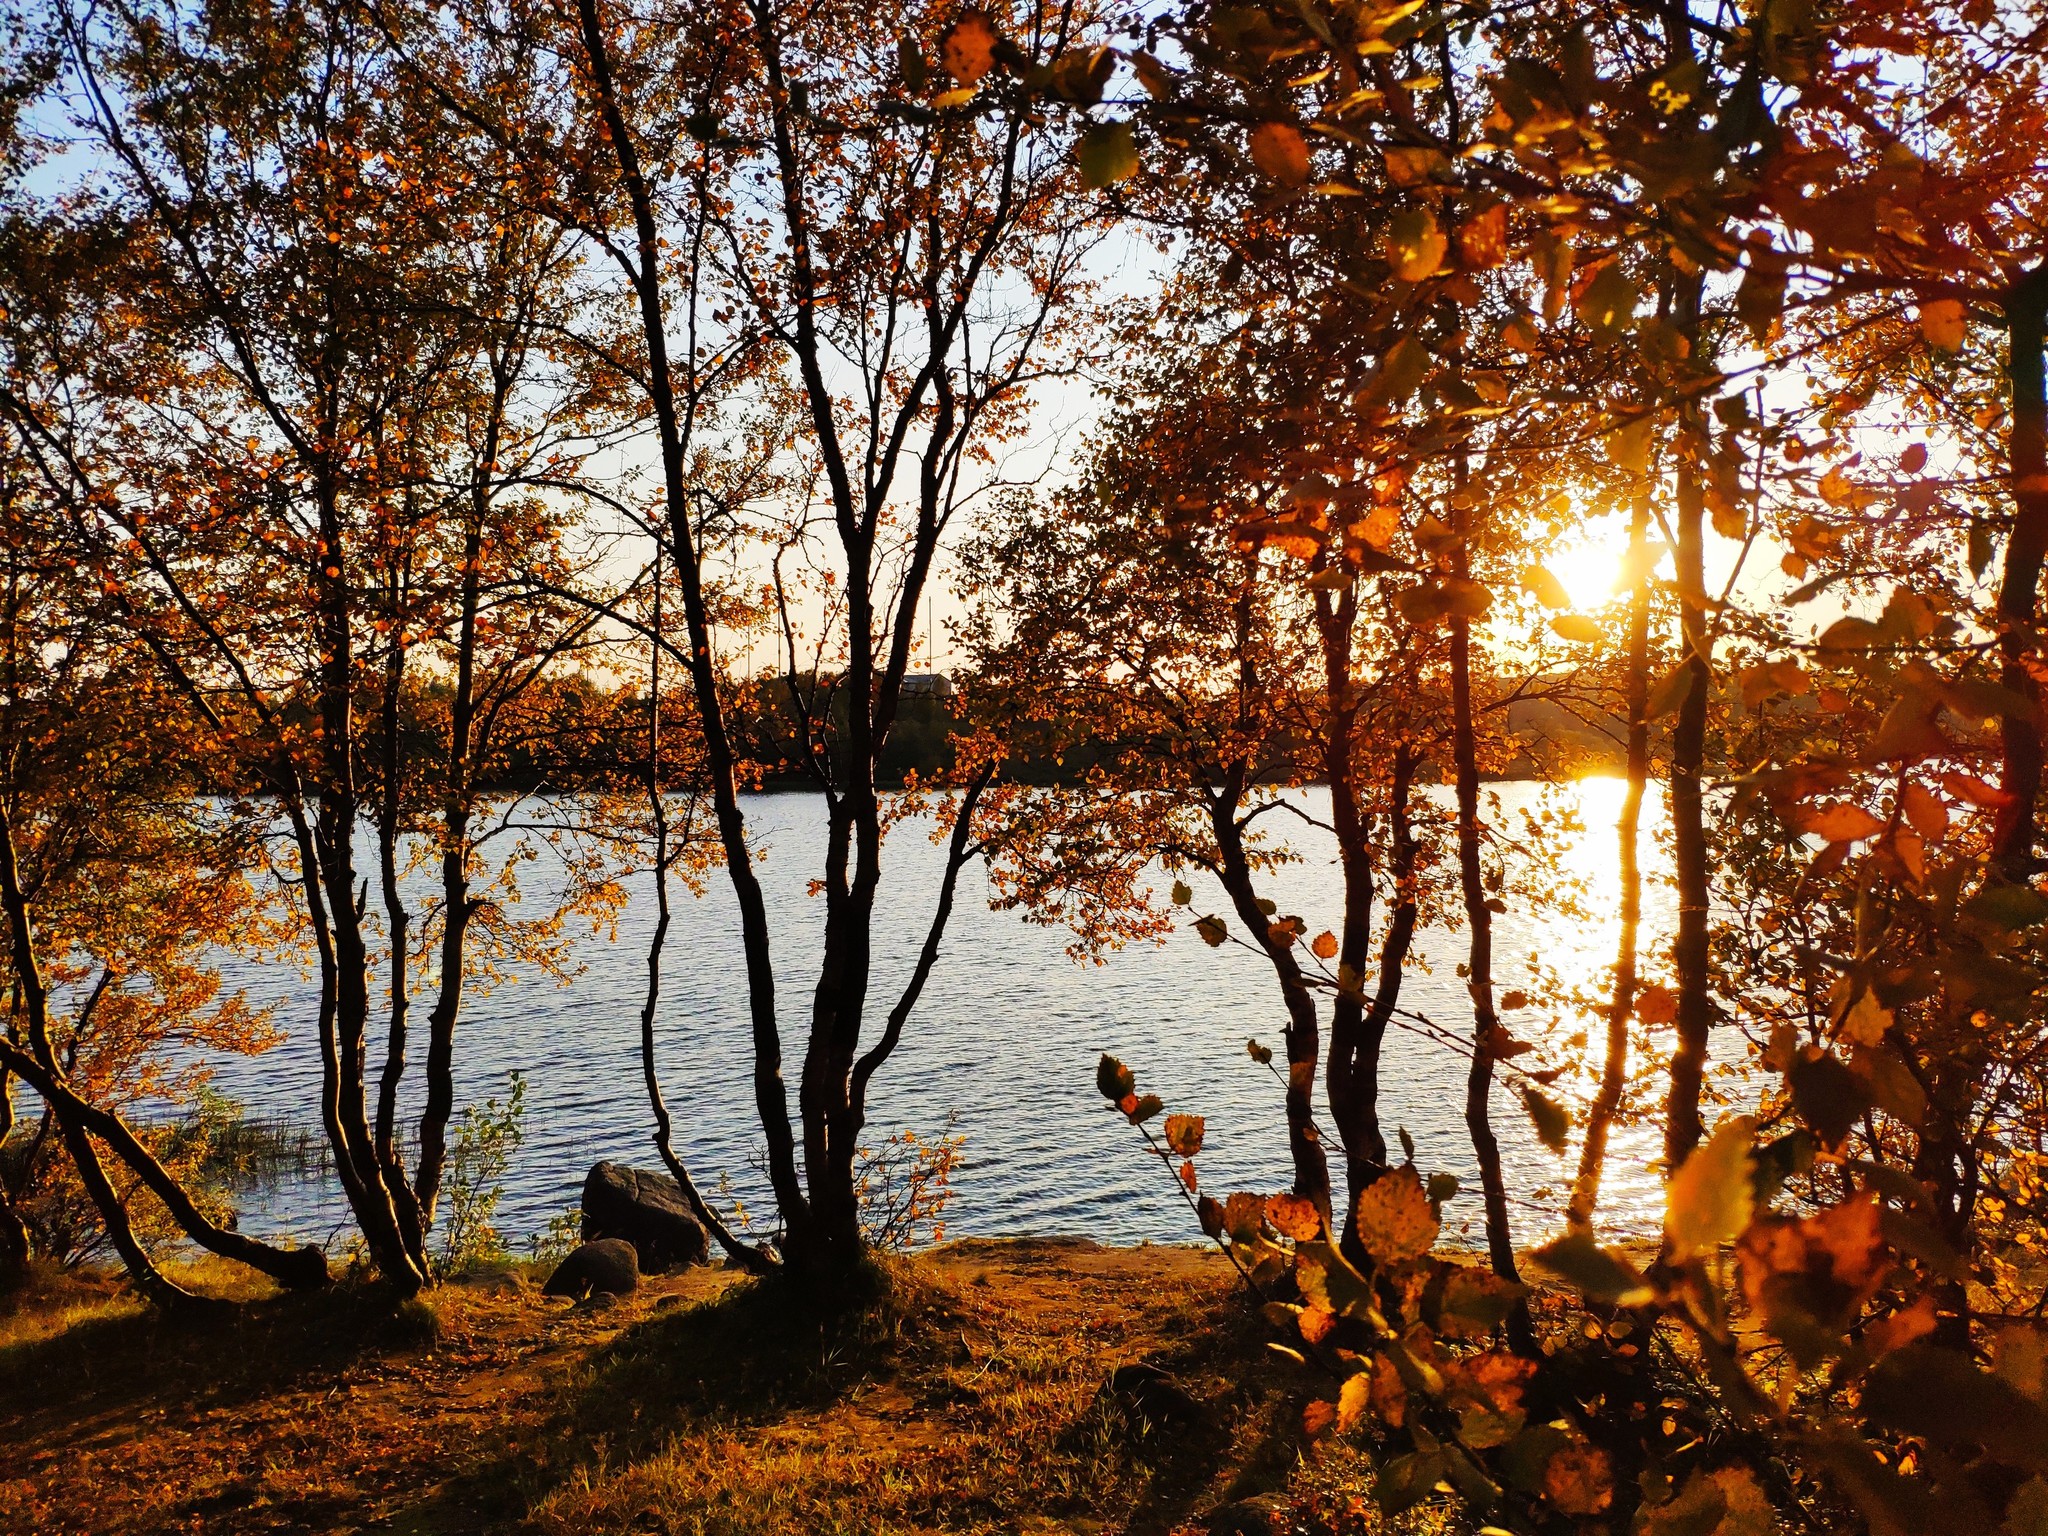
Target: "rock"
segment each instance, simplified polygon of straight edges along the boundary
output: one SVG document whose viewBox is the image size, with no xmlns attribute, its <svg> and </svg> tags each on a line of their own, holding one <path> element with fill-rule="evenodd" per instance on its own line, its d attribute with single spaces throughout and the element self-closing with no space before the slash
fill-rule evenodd
<svg viewBox="0 0 2048 1536">
<path fill-rule="evenodd" d="M 1186 1386 L 1160 1367 L 1143 1362 L 1120 1365 L 1111 1374 L 1103 1390 L 1128 1410 L 1158 1426 L 1186 1426 L 1200 1421 L 1205 1415 L 1204 1405 Z"/>
<path fill-rule="evenodd" d="M 544 1287 L 544 1295 L 581 1298 L 594 1294 L 616 1295 L 629 1294 L 638 1287 L 639 1267 L 635 1251 L 630 1243 L 616 1239 L 604 1239 L 585 1243 L 570 1253 L 557 1268 Z"/>
<path fill-rule="evenodd" d="M 641 1271 L 657 1274 L 674 1267 L 702 1264 L 709 1260 L 706 1231 L 690 1212 L 679 1185 L 667 1175 L 602 1161 L 591 1167 L 582 1194 L 582 1237 L 586 1243 L 601 1239 L 618 1239 L 633 1245 Z"/>
</svg>

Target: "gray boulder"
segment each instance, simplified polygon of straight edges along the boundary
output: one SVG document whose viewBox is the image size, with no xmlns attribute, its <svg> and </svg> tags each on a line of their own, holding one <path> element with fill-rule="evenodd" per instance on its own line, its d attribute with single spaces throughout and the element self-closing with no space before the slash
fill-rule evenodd
<svg viewBox="0 0 2048 1536">
<path fill-rule="evenodd" d="M 630 1294 L 638 1287 L 639 1269 L 633 1245 L 619 1240 L 607 1239 L 585 1243 L 570 1253 L 557 1268 L 544 1287 L 544 1295 L 580 1298 L 595 1294 L 612 1295 Z"/>
<path fill-rule="evenodd" d="M 601 1239 L 617 1239 L 633 1245 L 641 1271 L 656 1274 L 675 1267 L 703 1264 L 709 1260 L 706 1231 L 691 1213 L 679 1185 L 668 1175 L 601 1161 L 591 1167 L 582 1193 L 582 1237 L 586 1243 Z"/>
</svg>

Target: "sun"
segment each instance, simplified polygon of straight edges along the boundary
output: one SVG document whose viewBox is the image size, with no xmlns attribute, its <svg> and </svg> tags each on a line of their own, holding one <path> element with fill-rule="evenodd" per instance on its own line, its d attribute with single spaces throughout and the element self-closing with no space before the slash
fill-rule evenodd
<svg viewBox="0 0 2048 1536">
<path fill-rule="evenodd" d="M 1541 563 L 1559 580 L 1576 611 L 1598 610 L 1613 601 L 1624 584 L 1627 573 L 1628 519 L 1620 513 L 1604 513 L 1588 519 L 1544 550 Z"/>
</svg>

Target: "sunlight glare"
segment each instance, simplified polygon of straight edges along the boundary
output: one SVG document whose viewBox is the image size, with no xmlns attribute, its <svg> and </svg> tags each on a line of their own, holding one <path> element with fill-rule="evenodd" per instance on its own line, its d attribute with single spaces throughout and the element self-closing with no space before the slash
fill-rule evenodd
<svg viewBox="0 0 2048 1536">
<path fill-rule="evenodd" d="M 1551 547 L 1543 562 L 1559 580 L 1577 611 L 1599 610 L 1615 600 L 1627 574 L 1628 519 L 1624 513 L 1610 512 L 1589 518 L 1579 527 Z"/>
</svg>

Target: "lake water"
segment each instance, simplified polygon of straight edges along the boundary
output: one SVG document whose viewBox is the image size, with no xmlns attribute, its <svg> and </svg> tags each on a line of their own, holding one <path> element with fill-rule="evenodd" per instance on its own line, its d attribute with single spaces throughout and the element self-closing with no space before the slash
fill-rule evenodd
<svg viewBox="0 0 2048 1536">
<path fill-rule="evenodd" d="M 1247 1036 L 1279 1047 L 1283 1012 L 1264 958 L 1236 945 L 1211 950 L 1186 926 L 1157 947 L 1132 947 L 1095 966 L 1068 959 L 1066 933 L 987 909 L 985 875 L 968 868 L 942 958 L 900 1048 L 870 1089 L 871 1138 L 902 1128 L 937 1135 L 951 1122 L 966 1141 L 945 1221 L 949 1235 L 1084 1234 L 1111 1243 L 1200 1237 L 1158 1163 L 1092 1086 L 1099 1053 L 1118 1054 L 1171 1109 L 1205 1115 L 1209 1134 L 1199 1166 L 1206 1190 L 1279 1189 L 1289 1178 L 1278 1083 L 1245 1054 Z M 614 937 L 581 938 L 573 983 L 519 976 L 467 1002 L 457 1038 L 457 1104 L 503 1094 L 513 1069 L 527 1077 L 525 1136 L 506 1177 L 497 1225 L 515 1242 L 575 1203 L 586 1169 L 600 1157 L 657 1166 L 638 1064 L 638 1022 L 652 914 L 651 880 L 639 879 Z M 707 1193 L 724 1177 L 757 1217 L 772 1221 L 753 1118 L 745 987 L 733 902 L 721 871 L 701 899 L 679 893 L 665 967 L 659 1058 L 679 1150 Z M 1541 916 L 1511 889 L 1496 928 L 1496 981 L 1503 990 L 1526 985 L 1532 956 L 1570 985 L 1603 992 L 1615 945 L 1617 780 L 1497 785 L 1495 824 L 1519 841 L 1526 811 L 1561 810 L 1584 825 L 1559 837 L 1564 871 L 1580 885 L 1578 911 Z M 746 801 L 772 921 L 792 1107 L 824 905 L 806 892 L 822 855 L 823 801 L 807 794 L 768 794 Z M 1477 1240 L 1480 1212 L 1463 1115 L 1465 1059 L 1431 1040 L 1398 1028 L 1387 1039 L 1382 1077 L 1383 1121 L 1409 1129 L 1422 1168 L 1455 1172 L 1469 1189 L 1446 1210 L 1447 1237 Z M 318 1129 L 314 982 L 288 969 L 239 966 L 228 979 L 276 1007 L 288 1039 L 264 1057 L 220 1060 L 215 1085 L 254 1112 Z M 923 937 L 943 852 L 913 823 L 890 837 L 877 939 L 878 1021 Z M 1503 1085 L 1493 1101 L 1515 1196 L 1518 1242 L 1555 1228 L 1572 1165 L 1538 1146 L 1515 1094 Z M 1267 881 L 1283 912 L 1300 913 L 1312 934 L 1336 924 L 1339 886 L 1332 838 L 1301 817 L 1271 816 L 1300 858 Z M 1463 1036 L 1470 1032 L 1462 931 L 1434 928 L 1421 933 L 1402 1003 Z M 331 1175 L 294 1179 L 248 1198 L 242 1219 L 248 1230 L 345 1239 L 347 1211 Z M 1662 1207 L 1653 1128 L 1617 1132 L 1603 1197 L 1604 1218 L 1628 1229 L 1653 1229 Z M 1589 1029 L 1597 1053 L 1601 1026 L 1590 1018 L 1535 1007 L 1508 1018 L 1524 1037 Z M 1648 891 L 1643 953 L 1662 957 L 1670 896 L 1655 882 Z M 1654 797 L 1645 815 L 1645 864 L 1654 867 L 1661 820 Z M 1576 1103 L 1590 1095 L 1589 1079 L 1566 1077 L 1554 1091 Z M 1302 790 L 1296 805 L 1320 820 L 1327 793 Z M 1224 909 L 1220 890 L 1196 882 L 1197 907 Z M 416 1118 L 420 1083 L 415 1069 L 405 1103 Z"/>
</svg>

